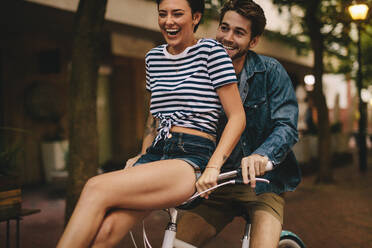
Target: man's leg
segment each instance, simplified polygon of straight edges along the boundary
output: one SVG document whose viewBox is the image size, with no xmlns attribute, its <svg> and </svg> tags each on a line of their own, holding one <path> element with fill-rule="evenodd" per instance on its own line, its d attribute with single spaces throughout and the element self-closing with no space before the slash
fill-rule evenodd
<svg viewBox="0 0 372 248">
<path fill-rule="evenodd" d="M 210 196 L 208 200 L 203 200 L 201 204 L 189 211 L 184 211 L 178 223 L 177 238 L 183 241 L 198 247 L 202 247 L 210 241 L 214 237 L 229 223 L 233 220 L 235 213 L 230 200 L 226 198 L 229 197 L 228 187 L 222 187 L 213 192 Z"/>
<path fill-rule="evenodd" d="M 282 228 L 284 208 L 285 202 L 283 197 L 279 195 L 272 193 L 264 193 L 259 195 L 255 196 L 253 201 L 245 203 L 247 210 L 251 217 L 252 227 L 251 232 L 250 247 L 253 248 L 263 247 L 264 248 L 277 248 Z"/>
<path fill-rule="evenodd" d="M 206 221 L 199 215 L 189 211 L 186 211 L 182 216 L 178 222 L 177 239 L 181 240 L 188 243 L 198 247 L 201 247 L 210 241 L 216 234 L 216 229 Z"/>
<path fill-rule="evenodd" d="M 277 248 L 282 228 L 280 221 L 270 213 L 264 210 L 258 210 L 253 213 L 252 219 L 252 224 L 250 244 L 250 248 L 259 248 L 257 247 L 266 248 Z"/>
</svg>

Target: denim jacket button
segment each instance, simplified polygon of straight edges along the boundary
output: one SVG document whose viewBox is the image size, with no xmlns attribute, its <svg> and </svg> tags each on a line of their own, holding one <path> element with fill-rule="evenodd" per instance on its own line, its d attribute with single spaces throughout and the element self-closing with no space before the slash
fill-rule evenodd
<svg viewBox="0 0 372 248">
<path fill-rule="evenodd" d="M 243 145 L 246 146 L 246 142 L 243 142 Z"/>
</svg>

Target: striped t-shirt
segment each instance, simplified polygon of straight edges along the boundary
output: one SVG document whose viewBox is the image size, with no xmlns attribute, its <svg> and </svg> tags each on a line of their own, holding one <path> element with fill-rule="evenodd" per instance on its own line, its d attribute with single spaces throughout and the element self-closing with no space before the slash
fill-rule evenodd
<svg viewBox="0 0 372 248">
<path fill-rule="evenodd" d="M 224 85 L 237 82 L 235 72 L 230 58 L 222 46 L 217 41 L 210 39 L 200 39 L 197 44 L 187 48 L 181 53 L 176 55 L 171 54 L 166 50 L 167 45 L 161 45 L 149 51 L 146 56 L 146 89 L 151 92 L 151 101 L 150 110 L 153 116 L 160 119 L 160 124 L 159 131 L 164 131 L 168 132 L 171 126 L 180 126 L 194 129 L 211 134 L 215 136 L 217 123 L 221 110 L 221 104 L 215 89 Z"/>
</svg>

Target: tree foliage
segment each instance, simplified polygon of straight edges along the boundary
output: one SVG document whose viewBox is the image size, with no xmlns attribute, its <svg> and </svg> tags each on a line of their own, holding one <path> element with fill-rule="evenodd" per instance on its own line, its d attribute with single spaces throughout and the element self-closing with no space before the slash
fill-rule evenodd
<svg viewBox="0 0 372 248">
<path fill-rule="evenodd" d="M 323 0 L 317 1 L 295 0 L 272 0 L 274 4 L 278 5 L 280 9 L 287 9 L 290 14 L 291 14 L 293 22 L 298 22 L 291 25 L 292 29 L 290 29 L 286 35 L 294 36 L 310 45 L 312 37 L 312 31 L 315 27 L 319 29 L 319 33 L 321 36 L 324 48 L 323 53 L 325 60 L 325 72 L 351 72 L 350 53 L 349 46 L 351 42 L 350 34 L 351 26 L 351 19 L 347 11 L 347 8 L 351 1 L 339 0 Z M 347 61 L 349 66 L 340 66 L 342 61 Z M 308 18 L 312 18 L 313 23 L 309 23 L 310 19 Z"/>
<path fill-rule="evenodd" d="M 362 53 L 367 56 L 362 57 L 363 69 L 364 81 L 364 85 L 372 85 L 372 56 L 369 55 L 372 54 L 372 22 L 370 18 L 370 23 L 366 24 L 363 32 L 362 33 L 361 39 L 362 47 Z"/>
</svg>

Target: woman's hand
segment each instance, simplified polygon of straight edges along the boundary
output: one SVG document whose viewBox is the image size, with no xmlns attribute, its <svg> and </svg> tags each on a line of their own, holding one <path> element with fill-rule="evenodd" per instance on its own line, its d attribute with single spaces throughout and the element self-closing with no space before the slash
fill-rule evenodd
<svg viewBox="0 0 372 248">
<path fill-rule="evenodd" d="M 198 180 L 196 184 L 197 191 L 199 192 L 199 193 L 212 187 L 216 185 L 217 185 L 217 180 L 218 176 L 220 173 L 220 168 L 216 166 L 207 166 L 205 170 L 201 176 Z M 205 193 L 200 196 L 208 199 L 209 195 L 212 191 L 209 191 Z"/>
<path fill-rule="evenodd" d="M 143 154 L 139 154 L 134 157 L 127 160 L 126 164 L 124 169 L 130 168 L 133 167 L 133 166 L 142 155 Z"/>
</svg>

